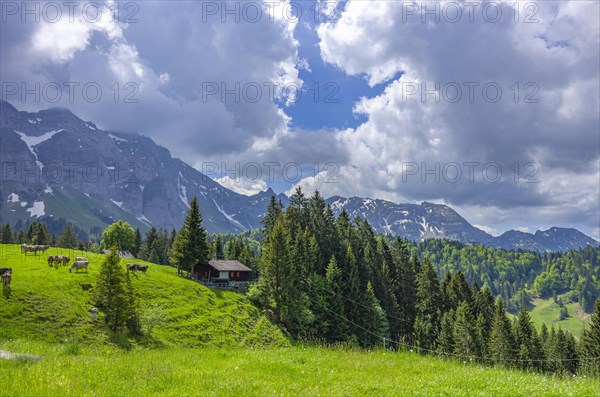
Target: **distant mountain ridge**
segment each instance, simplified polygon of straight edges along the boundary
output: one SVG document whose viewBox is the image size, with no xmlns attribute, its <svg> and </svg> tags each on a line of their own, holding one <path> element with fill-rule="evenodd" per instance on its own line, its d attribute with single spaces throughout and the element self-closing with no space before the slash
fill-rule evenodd
<svg viewBox="0 0 600 397">
<path fill-rule="evenodd" d="M 269 199 L 275 193 L 270 189 L 252 196 L 245 196 L 224 187 L 179 159 L 173 158 L 168 150 L 142 135 L 100 130 L 94 123 L 83 121 L 66 109 L 56 108 L 43 110 L 36 113 L 20 112 L 7 102 L 0 102 L 0 155 L 2 163 L 2 182 L 0 186 L 0 223 L 12 223 L 42 216 L 63 217 L 83 228 L 103 227 L 117 219 L 122 219 L 137 227 L 147 229 L 152 225 L 171 229 L 180 227 L 191 197 L 198 196 L 203 216 L 204 225 L 209 232 L 239 232 L 259 227 Z M 415 241 L 430 238 L 443 238 L 510 249 L 529 249 L 539 251 L 561 251 L 599 244 L 578 230 L 554 227 L 534 234 L 510 231 L 496 238 L 473 226 L 448 206 L 424 202 L 420 204 L 398 204 L 383 200 L 354 197 L 348 198 L 335 196 L 326 199 L 336 214 L 344 210 L 352 217 L 359 216 L 367 219 L 378 233 L 397 235 Z M 285 206 L 289 201 L 284 194 L 277 196 Z"/>
</svg>

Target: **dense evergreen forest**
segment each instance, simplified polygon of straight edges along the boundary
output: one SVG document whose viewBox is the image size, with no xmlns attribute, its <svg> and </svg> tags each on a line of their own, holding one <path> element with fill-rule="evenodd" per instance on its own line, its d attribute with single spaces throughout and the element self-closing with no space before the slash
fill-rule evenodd
<svg viewBox="0 0 600 397">
<path fill-rule="evenodd" d="M 598 347 L 600 272 L 600 248 L 591 248 L 563 253 L 538 254 L 525 251 L 510 251 L 441 240 L 431 240 L 415 243 L 376 234 L 367 221 L 359 218 L 352 219 L 343 211 L 337 218 L 318 191 L 308 199 L 298 188 L 286 209 L 272 196 L 261 229 L 236 235 L 207 235 L 202 226 L 202 216 L 196 198 L 192 199 L 184 224 L 179 231 L 151 228 L 143 237 L 139 230 L 131 231 L 131 240 L 127 248 L 138 258 L 192 272 L 199 259 L 236 259 L 252 268 L 255 282 L 249 290 L 248 297 L 293 337 L 323 343 L 345 343 L 365 347 L 382 346 L 400 349 L 415 349 L 421 352 L 477 361 L 547 371 L 593 371 L 599 368 Z M 578 302 L 589 312 L 595 311 L 589 328 L 578 343 L 568 331 L 545 327 L 538 333 L 527 311 L 533 293 L 545 297 L 560 294 L 567 299 Z M 3 225 L 1 236 L 2 243 L 56 244 L 66 248 L 85 247 L 97 251 L 103 247 L 97 243 L 83 244 L 71 224 L 66 224 L 60 237 L 49 233 L 44 223 L 34 222 L 25 230 L 12 231 L 9 225 Z M 517 314 L 514 322 L 509 319 L 507 310 Z"/>
</svg>

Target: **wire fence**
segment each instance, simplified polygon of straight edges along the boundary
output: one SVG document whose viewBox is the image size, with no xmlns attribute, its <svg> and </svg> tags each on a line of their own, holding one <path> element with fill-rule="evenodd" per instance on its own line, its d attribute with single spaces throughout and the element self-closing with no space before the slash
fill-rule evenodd
<svg viewBox="0 0 600 397">
<path fill-rule="evenodd" d="M 394 340 L 378 334 L 352 321 L 327 307 L 324 306 L 319 302 L 308 296 L 308 299 L 342 320 L 381 340 L 385 344 L 386 343 L 397 345 L 413 351 L 421 352 L 421 351 L 439 355 L 448 356 L 465 360 L 476 360 L 492 362 L 561 362 L 584 361 L 596 361 L 600 360 L 600 357 L 584 357 L 564 359 L 524 359 L 516 358 L 490 357 L 471 355 L 465 355 L 445 352 L 443 353 L 438 350 L 412 345 L 403 341 Z M 352 302 L 354 302 L 344 297 L 342 297 L 347 300 Z"/>
</svg>

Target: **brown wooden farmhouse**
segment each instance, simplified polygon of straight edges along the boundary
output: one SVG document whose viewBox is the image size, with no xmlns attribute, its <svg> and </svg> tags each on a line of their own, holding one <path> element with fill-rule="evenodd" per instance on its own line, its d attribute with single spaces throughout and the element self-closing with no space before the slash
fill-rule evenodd
<svg viewBox="0 0 600 397">
<path fill-rule="evenodd" d="M 252 270 L 238 261 L 232 260 L 211 260 L 206 264 L 198 266 L 196 273 L 196 277 L 199 279 L 209 281 L 245 281 L 249 280 Z"/>
</svg>

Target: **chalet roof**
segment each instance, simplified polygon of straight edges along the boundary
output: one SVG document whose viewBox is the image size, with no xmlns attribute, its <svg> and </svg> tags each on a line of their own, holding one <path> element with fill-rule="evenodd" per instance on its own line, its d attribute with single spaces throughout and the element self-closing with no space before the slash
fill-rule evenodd
<svg viewBox="0 0 600 397">
<path fill-rule="evenodd" d="M 122 251 L 117 251 L 120 257 L 123 258 L 132 259 L 135 257 L 128 251 L 120 250 Z M 111 251 L 109 250 L 102 250 L 102 253 L 105 254 L 110 254 Z"/>
<path fill-rule="evenodd" d="M 218 271 L 251 271 L 251 269 L 246 266 L 238 261 L 234 260 L 210 260 L 209 265 Z"/>
</svg>

